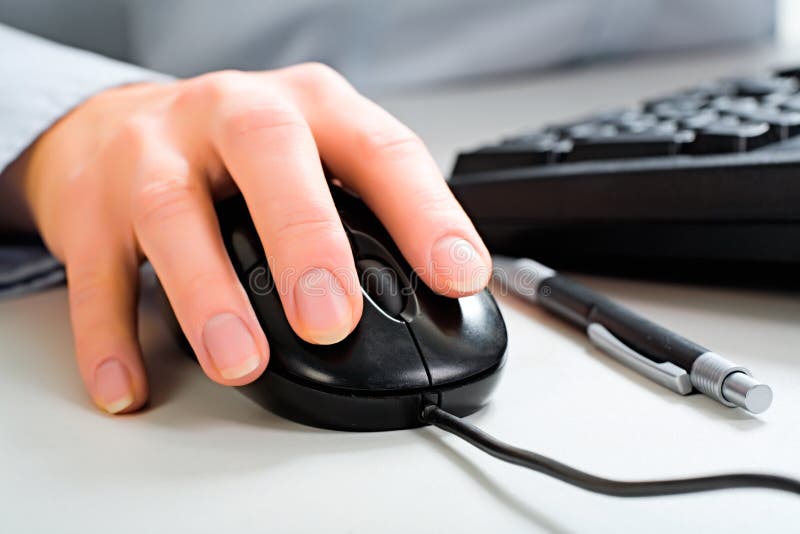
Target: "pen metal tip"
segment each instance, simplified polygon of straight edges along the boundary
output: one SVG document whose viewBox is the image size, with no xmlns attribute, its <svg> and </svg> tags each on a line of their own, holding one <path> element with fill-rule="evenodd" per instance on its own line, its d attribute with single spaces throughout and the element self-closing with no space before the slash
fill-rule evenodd
<svg viewBox="0 0 800 534">
<path fill-rule="evenodd" d="M 760 383 L 748 375 L 742 372 L 733 372 L 725 380 L 722 387 L 722 392 L 725 399 L 732 403 L 753 413 L 757 414 L 766 411 L 772 403 L 773 395 L 771 388 L 768 385 Z"/>
<path fill-rule="evenodd" d="M 753 413 L 761 413 L 767 410 L 771 405 L 773 397 L 773 393 L 770 387 L 764 384 L 759 384 L 748 391 L 745 398 L 745 405 L 746 409 Z"/>
</svg>

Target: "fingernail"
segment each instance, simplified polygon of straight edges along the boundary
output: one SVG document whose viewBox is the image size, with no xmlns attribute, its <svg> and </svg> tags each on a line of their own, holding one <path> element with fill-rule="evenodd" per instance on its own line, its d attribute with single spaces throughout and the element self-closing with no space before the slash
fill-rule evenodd
<svg viewBox="0 0 800 534">
<path fill-rule="evenodd" d="M 352 310 L 349 298 L 344 289 L 337 279 L 329 270 L 314 268 L 304 273 L 299 279 L 294 290 L 295 304 L 306 337 L 318 344 L 332 344 L 342 340 L 349 334 L 352 318 Z"/>
<path fill-rule="evenodd" d="M 474 293 L 482 289 L 487 285 L 490 274 L 490 268 L 470 242 L 465 239 L 455 236 L 445 236 L 434 244 L 431 254 L 431 259 L 435 290 L 446 291 L 454 290 L 460 293 Z"/>
<path fill-rule="evenodd" d="M 96 400 L 101 407 L 110 414 L 116 414 L 131 406 L 134 401 L 130 375 L 124 364 L 116 359 L 112 358 L 104 361 L 95 369 L 94 383 Z"/>
<path fill-rule="evenodd" d="M 246 376 L 258 367 L 261 360 L 255 340 L 247 327 L 241 319 L 232 313 L 222 313 L 207 321 L 203 330 L 203 339 L 205 347 L 210 356 L 213 363 L 222 377 L 228 380 L 233 380 Z"/>
</svg>

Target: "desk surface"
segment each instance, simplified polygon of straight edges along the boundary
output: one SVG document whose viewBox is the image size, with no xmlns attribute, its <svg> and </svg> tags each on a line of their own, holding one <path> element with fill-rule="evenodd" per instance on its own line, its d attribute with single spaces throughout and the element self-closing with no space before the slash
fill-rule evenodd
<svg viewBox="0 0 800 534">
<path fill-rule="evenodd" d="M 766 491 L 746 490 L 643 500 L 624 500 L 590 494 L 531 472 L 501 463 L 435 429 L 368 434 L 338 433 L 307 428 L 275 417 L 231 390 L 212 383 L 179 352 L 148 301 L 141 308 L 142 338 L 152 379 L 152 403 L 147 412 L 118 419 L 102 415 L 89 404 L 74 366 L 65 291 L 61 289 L 0 303 L 0 531 L 7 532 L 290 532 L 568 532 L 673 531 L 778 532 L 797 528 L 798 497 Z M 509 367 L 491 406 L 471 420 L 501 438 L 598 474 L 626 479 L 681 476 L 736 470 L 774 471 L 800 477 L 800 299 L 793 295 L 580 277 L 584 282 L 699 342 L 753 369 L 775 389 L 775 405 L 759 418 L 725 408 L 702 396 L 680 397 L 645 380 L 589 347 L 584 337 L 539 310 L 511 298 L 499 299 L 510 331 Z M 765 64 L 774 52 L 721 53 L 604 65 L 472 90 L 447 90 L 380 100 L 424 137 L 444 168 L 449 168 L 454 150 L 518 129 L 596 109 L 625 104 L 672 88 Z"/>
</svg>

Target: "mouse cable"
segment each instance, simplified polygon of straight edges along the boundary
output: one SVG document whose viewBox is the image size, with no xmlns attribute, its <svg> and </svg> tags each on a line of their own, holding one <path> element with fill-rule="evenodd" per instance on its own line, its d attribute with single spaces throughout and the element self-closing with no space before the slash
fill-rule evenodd
<svg viewBox="0 0 800 534">
<path fill-rule="evenodd" d="M 434 405 L 426 405 L 420 415 L 423 421 L 461 438 L 487 453 L 501 460 L 537 471 L 546 475 L 591 492 L 620 497 L 645 497 L 682 494 L 734 488 L 767 488 L 800 494 L 800 480 L 775 475 L 752 473 L 737 473 L 693 478 L 641 481 L 621 481 L 599 477 L 574 468 L 539 454 L 503 443 L 476 427 Z"/>
</svg>

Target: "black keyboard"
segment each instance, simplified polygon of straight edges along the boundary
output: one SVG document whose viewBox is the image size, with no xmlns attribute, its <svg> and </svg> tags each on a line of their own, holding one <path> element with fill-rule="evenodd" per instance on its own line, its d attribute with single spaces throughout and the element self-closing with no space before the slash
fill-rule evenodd
<svg viewBox="0 0 800 534">
<path fill-rule="evenodd" d="M 496 143 L 459 153 L 450 180 L 451 187 L 493 252 L 534 257 L 560 267 L 617 272 L 702 277 L 704 272 L 719 280 L 721 268 L 735 278 L 745 269 L 800 274 L 800 68 L 758 77 L 729 78 L 647 101 L 637 108 L 616 110 L 511 136 Z"/>
</svg>

